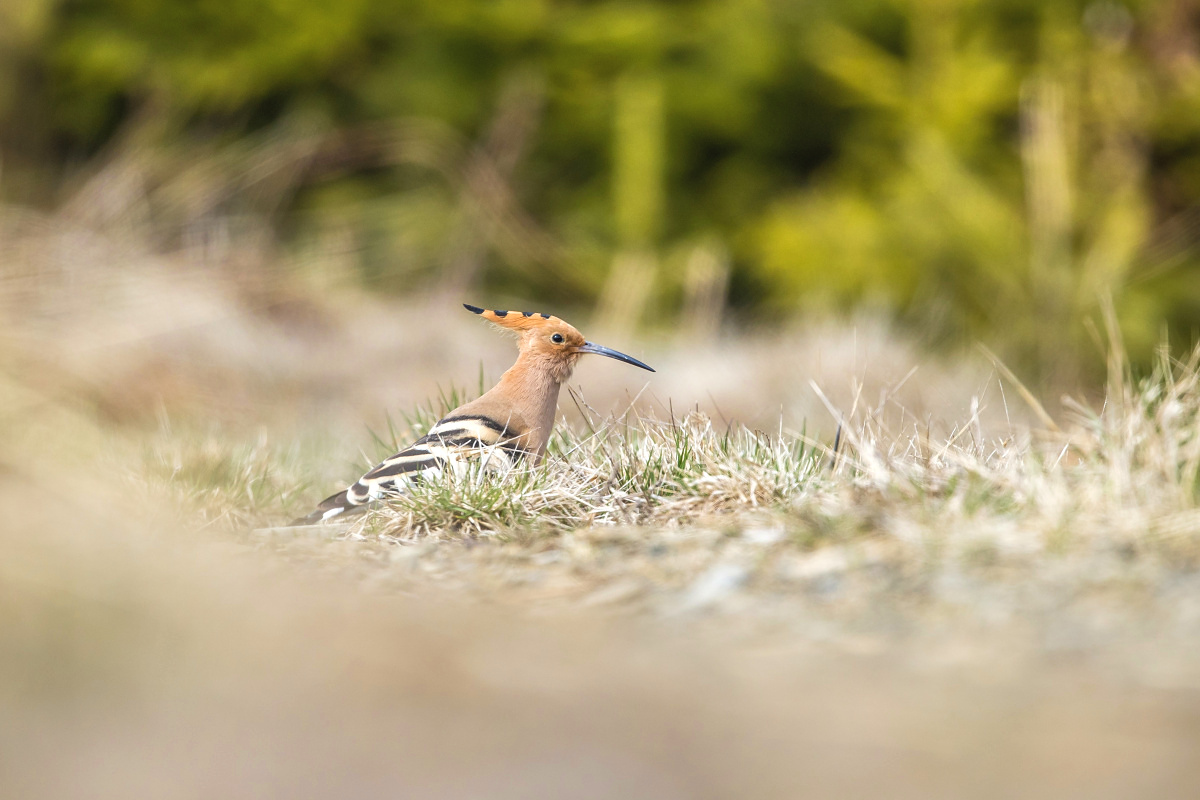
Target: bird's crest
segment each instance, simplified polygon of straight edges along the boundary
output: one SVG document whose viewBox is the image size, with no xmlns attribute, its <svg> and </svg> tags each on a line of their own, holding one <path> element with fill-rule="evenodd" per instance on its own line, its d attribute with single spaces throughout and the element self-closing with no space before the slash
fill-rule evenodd
<svg viewBox="0 0 1200 800">
<path fill-rule="evenodd" d="M 550 370 L 560 384 L 569 376 L 579 356 L 589 353 L 607 356 L 652 372 L 653 368 L 634 358 L 618 351 L 586 341 L 579 331 L 558 317 L 542 313 L 484 309 L 464 303 L 466 309 L 500 326 L 517 332 L 520 336 L 519 348 L 523 355 L 547 359 L 544 368 Z"/>
<path fill-rule="evenodd" d="M 517 331 L 530 331 L 553 326 L 566 324 L 563 320 L 549 314 L 525 311 L 514 311 L 485 309 L 463 303 L 464 308 L 499 326 Z"/>
</svg>

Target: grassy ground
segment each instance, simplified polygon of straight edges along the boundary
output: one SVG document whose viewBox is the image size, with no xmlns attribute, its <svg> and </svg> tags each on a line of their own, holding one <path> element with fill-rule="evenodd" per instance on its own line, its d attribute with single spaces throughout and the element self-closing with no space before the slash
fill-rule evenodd
<svg viewBox="0 0 1200 800">
<path fill-rule="evenodd" d="M 1200 651 L 1200 512 L 1196 508 L 1200 462 L 1200 355 L 1183 364 L 1164 356 L 1155 372 L 1135 384 L 1117 362 L 1107 404 L 1096 413 L 1080 405 L 1068 421 L 1031 428 L 1013 425 L 998 438 L 987 438 L 977 418 L 967 418 L 936 439 L 921 420 L 903 415 L 896 430 L 883 424 L 884 407 L 831 408 L 841 431 L 833 438 L 814 438 L 779 424 L 772 432 L 715 422 L 699 411 L 665 419 L 601 416 L 574 395 L 583 423 L 562 423 L 543 466 L 500 475 L 473 470 L 424 486 L 347 524 L 295 530 L 275 527 L 360 471 L 354 464 L 329 486 L 313 486 L 311 476 L 323 473 L 322 452 L 159 431 L 131 480 L 152 496 L 171 497 L 184 525 L 199 520 L 250 545 L 347 572 L 365 584 L 417 595 L 433 593 L 552 613 L 590 607 L 653 620 L 687 617 L 736 621 L 737 629 L 818 641 L 851 651 L 915 647 L 921 659 L 1016 660 L 1055 655 L 1102 658 L 1145 680 L 1190 684 Z M 412 414 L 372 441 L 363 466 L 419 435 L 458 397 L 453 394 Z M 1139 647 L 1153 641 L 1155 658 L 1143 659 Z"/>
<path fill-rule="evenodd" d="M 1194 755 L 1200 740 L 1200 353 L 1135 380 L 1115 339 L 1106 397 L 1046 411 L 982 355 L 963 364 L 939 364 L 877 325 L 777 332 L 696 347 L 651 337 L 643 347 L 664 381 L 640 393 L 627 372 L 585 362 L 545 466 L 501 476 L 468 472 L 345 525 L 293 530 L 276 528 L 428 426 L 444 405 L 428 375 L 466 382 L 479 367 L 442 359 L 488 338 L 451 316 L 436 337 L 407 310 L 363 300 L 352 314 L 300 301 L 271 318 L 229 310 L 229 297 L 203 283 L 210 321 L 125 332 L 119 323 L 149 319 L 108 309 L 86 336 L 54 335 L 30 306 L 8 312 L 0 386 L 0 498 L 7 515 L 0 532 L 0 789 L 5 796 L 88 796 L 755 797 L 1186 797 L 1200 778 Z M 503 369 L 512 354 L 481 344 L 487 371 Z"/>
</svg>

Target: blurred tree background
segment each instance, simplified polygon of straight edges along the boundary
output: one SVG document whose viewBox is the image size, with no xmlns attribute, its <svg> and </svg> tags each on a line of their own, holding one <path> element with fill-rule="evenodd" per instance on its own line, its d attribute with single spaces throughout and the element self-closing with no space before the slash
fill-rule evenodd
<svg viewBox="0 0 1200 800">
<path fill-rule="evenodd" d="M 614 327 L 671 326 L 708 336 L 722 315 L 748 325 L 872 306 L 937 346 L 984 340 L 1034 376 L 1082 377 L 1100 358 L 1088 335 L 1110 297 L 1132 353 L 1146 358 L 1167 330 L 1181 349 L 1195 338 L 1200 309 L 1200 0 L 671 0 L 667 2 L 506 0 L 6 0 L 0 7 L 0 186 L 5 204 L 46 209 L 65 205 L 86 224 L 152 230 L 154 248 L 187 248 L 217 268 L 259 268 L 280 281 L 352 280 L 377 292 L 535 298 L 547 308 L 596 307 Z"/>
</svg>

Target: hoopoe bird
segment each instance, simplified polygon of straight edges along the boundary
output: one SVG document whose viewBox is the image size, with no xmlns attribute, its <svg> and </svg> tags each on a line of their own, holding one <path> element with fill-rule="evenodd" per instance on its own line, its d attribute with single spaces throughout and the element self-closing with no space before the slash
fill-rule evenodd
<svg viewBox="0 0 1200 800">
<path fill-rule="evenodd" d="M 648 365 L 624 353 L 587 341 L 578 330 L 558 317 L 543 313 L 488 310 L 465 304 L 466 309 L 503 328 L 518 333 L 518 357 L 514 365 L 503 374 L 497 384 L 482 396 L 451 411 L 412 445 L 379 463 L 346 489 L 322 501 L 312 513 L 295 521 L 294 525 L 314 524 L 365 508 L 371 502 L 402 494 L 411 483 L 440 477 L 442 470 L 471 458 L 486 459 L 487 467 L 506 470 L 522 460 L 536 465 L 544 455 L 553 428 L 560 388 L 570 377 L 582 354 L 600 354 L 652 372 Z"/>
</svg>

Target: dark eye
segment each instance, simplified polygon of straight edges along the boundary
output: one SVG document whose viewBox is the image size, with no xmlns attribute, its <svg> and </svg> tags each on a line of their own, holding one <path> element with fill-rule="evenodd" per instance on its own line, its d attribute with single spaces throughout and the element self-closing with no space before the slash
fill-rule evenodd
<svg viewBox="0 0 1200 800">
<path fill-rule="evenodd" d="M 551 341 L 556 344 L 560 344 L 564 342 L 564 338 L 562 334 L 558 333 L 554 333 L 551 337 Z"/>
</svg>

